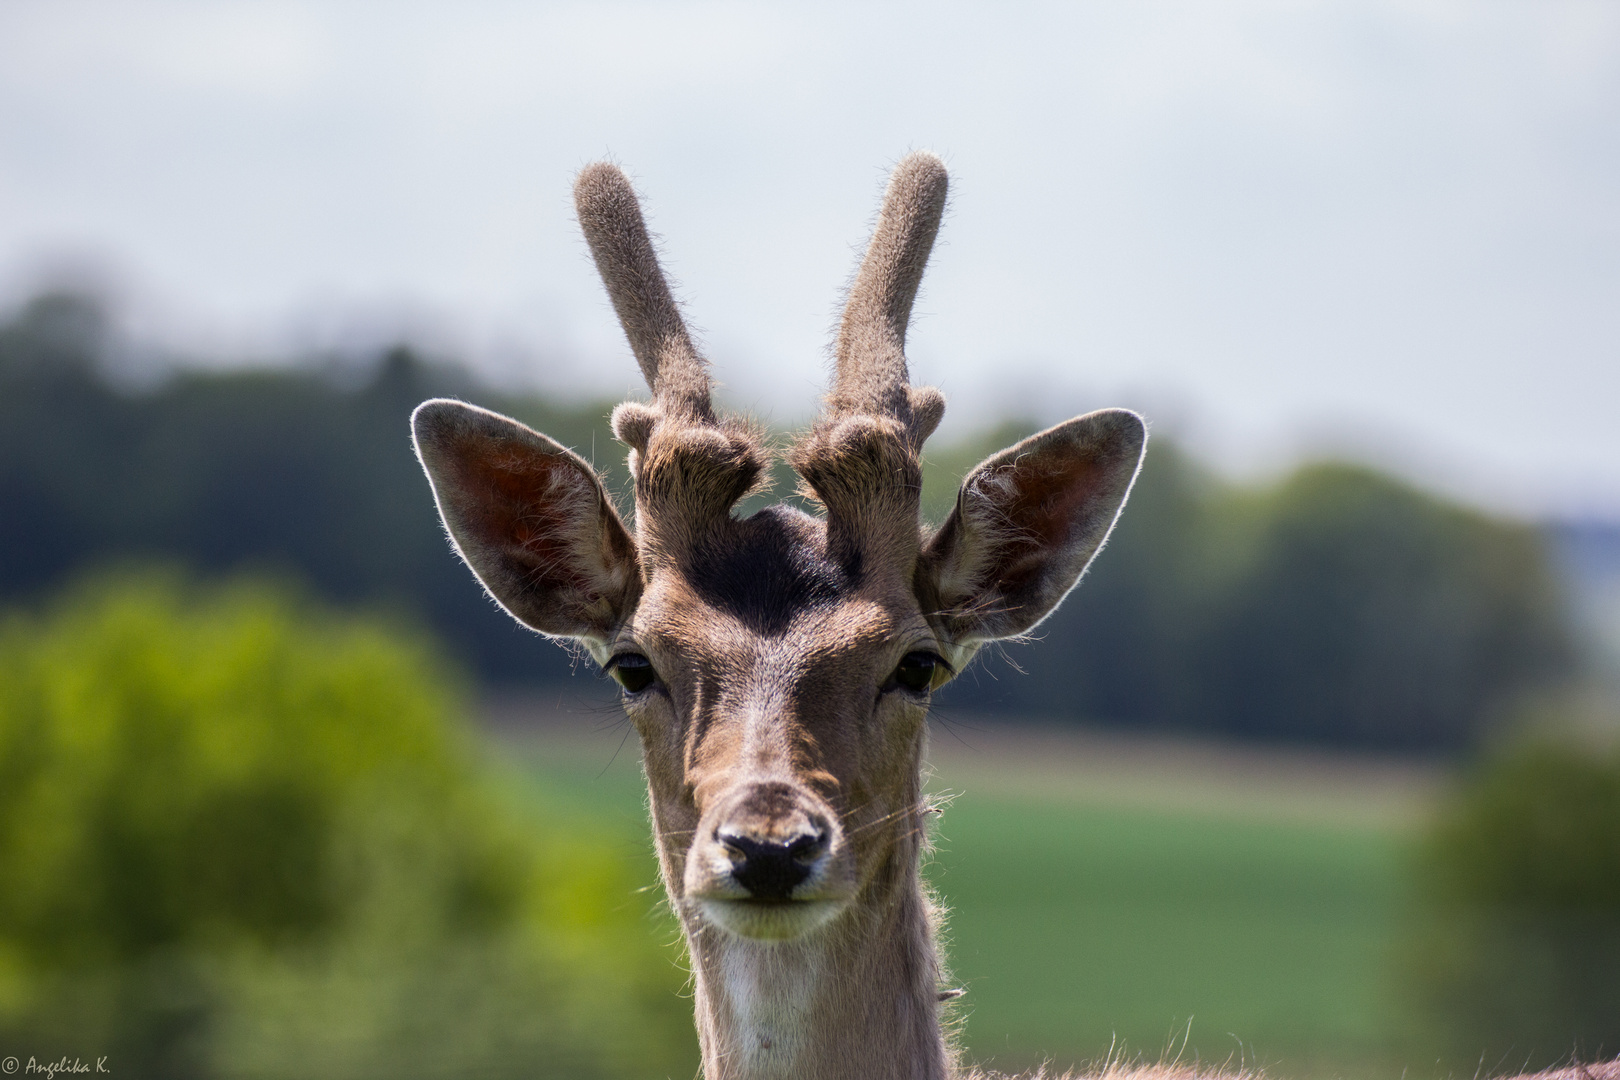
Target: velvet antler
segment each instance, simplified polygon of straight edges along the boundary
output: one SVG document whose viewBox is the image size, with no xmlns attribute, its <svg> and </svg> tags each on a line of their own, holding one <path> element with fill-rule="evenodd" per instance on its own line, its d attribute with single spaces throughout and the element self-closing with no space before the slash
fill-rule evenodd
<svg viewBox="0 0 1620 1080">
<path fill-rule="evenodd" d="M 904 348 L 911 312 L 944 211 L 949 179 L 942 160 L 930 153 L 915 152 L 902 159 L 891 175 L 879 220 L 846 303 L 836 346 L 836 382 L 826 404 L 830 418 L 858 415 L 888 416 L 905 423 L 917 447 L 933 432 L 943 414 L 943 397 L 931 388 L 911 389 Z"/>
<path fill-rule="evenodd" d="M 705 424 L 714 424 L 707 362 L 698 355 L 661 269 L 634 190 L 622 169 L 603 161 L 585 167 L 575 182 L 576 213 L 597 267 L 636 358 L 664 417 Z"/>
<path fill-rule="evenodd" d="M 662 271 L 632 185 L 619 167 L 603 162 L 587 166 L 575 181 L 575 209 L 595 262 L 634 353 L 654 397 L 653 403 L 625 402 L 613 410 L 614 435 L 630 447 L 638 510 L 638 539 L 645 559 L 677 558 L 754 485 L 765 469 L 765 457 L 754 434 L 742 423 L 718 419 L 712 406 L 708 365 L 696 349 Z"/>
<path fill-rule="evenodd" d="M 891 566 L 907 566 L 916 551 L 921 479 L 921 446 L 943 417 L 944 398 L 936 389 L 910 387 L 904 343 L 911 312 L 945 206 L 949 179 L 942 161 L 931 153 L 917 152 L 903 158 L 891 175 L 879 219 L 847 300 L 837 340 L 835 379 L 822 417 L 793 450 L 790 460 L 811 491 L 828 509 L 830 547 L 851 560 L 883 549 Z"/>
</svg>

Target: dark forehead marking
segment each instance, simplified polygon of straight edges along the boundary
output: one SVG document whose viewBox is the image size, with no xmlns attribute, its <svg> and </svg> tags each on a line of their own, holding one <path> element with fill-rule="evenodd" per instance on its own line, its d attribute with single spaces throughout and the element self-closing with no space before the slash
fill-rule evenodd
<svg viewBox="0 0 1620 1080">
<path fill-rule="evenodd" d="M 693 552 L 690 565 L 683 567 L 688 586 L 706 603 L 729 614 L 760 634 L 779 634 L 785 631 L 797 613 L 834 602 L 852 586 L 847 572 L 826 557 L 822 522 L 786 505 L 776 505 L 733 523 L 700 550 Z"/>
</svg>

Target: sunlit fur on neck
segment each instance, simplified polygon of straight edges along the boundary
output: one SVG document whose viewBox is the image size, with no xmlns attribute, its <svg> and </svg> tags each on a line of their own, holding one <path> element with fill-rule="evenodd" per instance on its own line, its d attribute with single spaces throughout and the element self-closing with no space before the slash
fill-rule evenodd
<svg viewBox="0 0 1620 1080">
<path fill-rule="evenodd" d="M 693 969 L 698 1029 L 707 1080 L 812 1080 L 862 1077 L 871 1080 L 944 1080 L 955 1072 L 955 1049 L 940 1021 L 940 989 L 949 981 L 937 944 L 942 913 L 920 879 L 919 868 L 929 840 L 925 822 L 930 810 L 920 795 L 920 777 L 896 845 L 869 885 L 842 914 L 827 925 L 792 941 L 751 941 L 729 935 L 708 924 L 697 905 L 680 906 Z"/>
</svg>

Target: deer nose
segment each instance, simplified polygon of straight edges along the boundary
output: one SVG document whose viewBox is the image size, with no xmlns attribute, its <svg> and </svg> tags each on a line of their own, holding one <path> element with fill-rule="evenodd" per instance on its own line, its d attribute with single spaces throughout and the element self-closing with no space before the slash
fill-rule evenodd
<svg viewBox="0 0 1620 1080">
<path fill-rule="evenodd" d="M 757 900 L 788 901 L 793 890 L 810 876 L 814 864 L 828 848 L 828 838 L 824 831 L 812 829 L 784 839 L 759 839 L 722 826 L 714 837 L 734 855 L 731 877 Z"/>
</svg>

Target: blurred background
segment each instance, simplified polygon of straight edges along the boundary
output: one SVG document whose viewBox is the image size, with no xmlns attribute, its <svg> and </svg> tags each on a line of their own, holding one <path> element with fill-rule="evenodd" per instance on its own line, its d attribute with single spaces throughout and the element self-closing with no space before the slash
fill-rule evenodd
<svg viewBox="0 0 1620 1080">
<path fill-rule="evenodd" d="M 943 154 L 953 198 L 909 338 L 914 379 L 943 387 L 952 408 L 929 449 L 924 514 L 939 521 L 972 464 L 1037 428 L 1105 404 L 1139 408 L 1154 423 L 1150 455 L 1125 517 L 1082 589 L 1029 641 L 991 650 L 939 697 L 931 785 L 953 796 L 928 873 L 952 907 L 951 948 L 968 1056 L 999 1068 L 1176 1054 L 1305 1078 L 1484 1075 L 1620 1052 L 1620 8 L 1603 2 L 997 5 L 17 3 L 0 8 L 0 1056 L 83 1059 L 141 1077 L 691 1076 L 698 1061 L 677 931 L 660 899 L 636 752 L 610 680 L 497 613 L 447 547 L 407 437 L 408 411 L 426 396 L 454 394 L 518 417 L 587 455 L 622 497 L 627 479 L 607 410 L 643 388 L 571 217 L 572 173 L 604 155 L 629 168 L 730 405 L 786 435 L 809 420 L 824 383 L 827 342 L 890 165 L 911 147 Z"/>
</svg>

